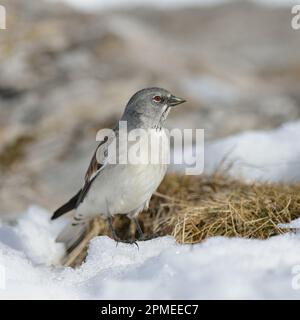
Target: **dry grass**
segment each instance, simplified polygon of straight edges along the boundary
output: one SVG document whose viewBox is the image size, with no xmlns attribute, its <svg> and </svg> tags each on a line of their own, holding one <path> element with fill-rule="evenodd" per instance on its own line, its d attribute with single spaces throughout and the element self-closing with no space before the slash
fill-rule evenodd
<svg viewBox="0 0 300 320">
<path fill-rule="evenodd" d="M 139 219 L 146 235 L 173 235 L 179 243 L 197 243 L 211 236 L 220 236 L 265 239 L 272 236 L 284 233 L 286 231 L 276 226 L 280 223 L 286 223 L 300 216 L 300 183 L 294 184 L 273 184 L 269 183 L 259 184 L 249 184 L 217 174 L 209 177 L 205 176 L 198 177 L 188 176 L 168 175 L 151 201 L 150 208 L 147 212 L 140 213 Z M 101 218 L 92 222 L 90 231 L 82 244 L 66 258 L 65 265 L 77 266 L 84 260 L 89 239 L 98 234 L 108 234 L 105 223 Z M 117 217 L 114 223 L 121 237 L 126 238 L 137 235 L 134 227 L 126 217 Z"/>
</svg>

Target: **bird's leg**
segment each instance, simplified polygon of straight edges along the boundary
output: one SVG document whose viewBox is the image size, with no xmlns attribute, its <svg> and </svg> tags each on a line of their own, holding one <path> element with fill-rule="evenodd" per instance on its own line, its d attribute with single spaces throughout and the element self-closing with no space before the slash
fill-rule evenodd
<svg viewBox="0 0 300 320">
<path fill-rule="evenodd" d="M 115 230 L 113 226 L 112 220 L 112 216 L 110 215 L 109 214 L 108 218 L 107 218 L 110 229 L 110 230 L 112 234 L 113 239 L 116 241 L 116 245 L 118 245 L 119 242 L 130 244 L 135 244 L 139 249 L 139 247 L 136 241 L 134 240 L 123 240 L 118 237 Z"/>
<path fill-rule="evenodd" d="M 139 240 L 142 241 L 150 240 L 155 238 L 159 235 L 155 234 L 151 236 L 145 236 L 145 234 L 144 234 L 137 218 L 135 217 L 134 217 L 131 219 L 135 222 L 139 236 Z"/>
<path fill-rule="evenodd" d="M 138 240 L 145 240 L 145 236 L 139 223 L 138 219 L 135 217 L 132 219 L 136 225 L 139 236 L 140 239 Z"/>
<path fill-rule="evenodd" d="M 107 219 L 108 221 L 109 227 L 112 234 L 113 239 L 118 243 L 120 239 L 119 239 L 113 226 L 112 217 L 110 214 Z"/>
</svg>

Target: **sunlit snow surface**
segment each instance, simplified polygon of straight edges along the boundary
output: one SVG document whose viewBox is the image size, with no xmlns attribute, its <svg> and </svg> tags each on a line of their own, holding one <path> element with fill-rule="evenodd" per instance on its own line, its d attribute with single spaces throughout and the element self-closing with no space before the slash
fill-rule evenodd
<svg viewBox="0 0 300 320">
<path fill-rule="evenodd" d="M 240 178 L 247 181 L 280 182 L 294 182 L 300 180 L 300 121 L 286 123 L 275 129 L 269 130 L 246 131 L 214 141 L 209 141 L 205 140 L 205 145 L 204 150 L 200 143 L 196 149 L 196 142 L 191 146 L 187 146 L 184 150 L 184 160 L 189 166 L 182 164 L 171 165 L 170 170 L 186 174 L 186 167 L 196 168 L 195 159 L 200 163 L 204 162 L 202 174 L 211 174 L 217 171 L 224 172 L 236 178 Z M 175 149 L 174 159 L 180 159 L 182 154 L 181 149 Z M 199 168 L 202 165 L 198 164 Z"/>
<path fill-rule="evenodd" d="M 226 3 L 233 2 L 237 0 L 47 0 L 53 2 L 64 2 L 75 7 L 79 9 L 85 10 L 106 9 L 110 8 L 127 7 L 142 6 L 166 8 L 170 9 L 175 8 L 179 8 L 193 6 L 211 6 Z M 247 0 L 250 2 L 273 7 L 289 7 L 293 5 L 297 4 L 297 0 Z M 245 2 L 245 0 L 240 0 L 240 2 Z"/>
<path fill-rule="evenodd" d="M 300 180 L 300 121 L 295 121 L 283 125 L 278 128 L 267 131 L 250 131 L 244 132 L 212 142 L 206 142 L 204 151 L 205 159 L 204 172 L 208 174 L 220 169 L 225 170 L 232 176 L 250 181 L 291 182 Z M 192 150 L 186 153 L 191 154 Z M 178 171 L 182 170 L 179 166 Z"/>
<path fill-rule="evenodd" d="M 115 242 L 107 237 L 98 237 L 93 239 L 90 246 L 87 261 L 78 269 L 59 267 L 57 263 L 63 252 L 62 246 L 54 242 L 55 235 L 62 228 L 65 221 L 52 223 L 49 220 L 49 214 L 41 209 L 33 207 L 20 218 L 16 226 L 0 226 L 0 266 L 5 267 L 6 273 L 5 285 L 0 286 L 0 299 L 20 298 L 25 299 L 135 299 L 161 299 L 168 298 L 173 299 L 222 298 L 226 299 L 237 298 L 245 299 L 282 298 L 300 298 L 300 291 L 293 289 L 292 284 L 293 277 L 292 270 L 296 265 L 300 265 L 300 235 L 292 234 L 277 236 L 265 241 L 217 237 L 193 246 L 176 244 L 172 237 L 164 237 L 144 242 L 139 242 L 139 251 L 135 245 L 120 244 L 116 246 Z"/>
</svg>

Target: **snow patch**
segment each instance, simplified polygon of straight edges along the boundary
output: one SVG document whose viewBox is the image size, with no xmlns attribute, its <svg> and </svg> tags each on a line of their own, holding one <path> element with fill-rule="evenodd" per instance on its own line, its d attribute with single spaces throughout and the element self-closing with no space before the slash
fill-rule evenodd
<svg viewBox="0 0 300 320">
<path fill-rule="evenodd" d="M 139 6 L 150 7 L 166 8 L 170 9 L 175 8 L 179 8 L 197 6 L 212 6 L 229 3 L 236 1 L 237 0 L 142 0 L 144 1 L 136 0 L 88 0 L 90 1 L 82 0 L 47 0 L 49 1 L 58 3 L 60 2 L 64 2 L 79 9 L 88 11 L 97 9 L 122 8 Z M 298 3 L 296 0 L 248 0 L 259 5 L 263 5 L 273 7 L 289 7 Z"/>
<path fill-rule="evenodd" d="M 204 174 L 213 174 L 216 170 L 223 171 L 234 177 L 243 179 L 250 182 L 255 181 L 282 182 L 295 182 L 300 180 L 300 121 L 296 121 L 287 123 L 275 129 L 267 131 L 247 131 L 211 142 L 205 140 L 204 154 L 203 158 L 203 149 L 199 146 L 196 150 L 195 145 L 185 146 L 185 154 L 184 161 L 191 167 L 195 167 L 195 158 L 199 161 L 204 158 Z M 172 163 L 171 170 L 184 173 L 187 165 L 176 165 Z M 181 159 L 181 149 L 175 149 L 173 159 Z"/>
<path fill-rule="evenodd" d="M 285 229 L 300 229 L 300 218 L 298 218 L 294 220 L 289 223 L 285 224 L 278 224 L 278 227 Z"/>
<path fill-rule="evenodd" d="M 139 243 L 139 250 L 135 245 L 120 244 L 116 246 L 115 242 L 107 237 L 96 237 L 91 241 L 86 262 L 76 269 L 55 265 L 62 254 L 61 245 L 54 242 L 55 236 L 66 222 L 50 222 L 50 214 L 38 207 L 31 207 L 18 221 L 15 226 L 0 225 L 0 266 L 5 269 L 5 288 L 0 289 L 0 299 L 155 299 L 206 299 L 215 298 L 230 299 L 234 298 L 245 299 L 267 299 L 290 298 L 295 299 L 300 297 L 300 291 L 292 289 L 293 276 L 292 271 L 295 266 L 300 264 L 300 234 L 287 234 L 274 237 L 268 240 L 251 240 L 219 237 L 211 238 L 200 244 L 194 245 L 179 245 L 169 236 Z"/>
<path fill-rule="evenodd" d="M 84 10 L 106 9 L 113 8 L 128 8 L 137 6 L 165 8 L 176 8 L 194 6 L 209 6 L 216 5 L 233 1 L 234 0 L 171 0 L 146 0 L 142 1 L 138 0 L 88 0 L 90 1 L 82 0 L 47 0 L 53 2 L 64 2 L 79 9 Z"/>
<path fill-rule="evenodd" d="M 275 130 L 265 131 L 253 131 L 245 132 L 207 144 L 205 148 L 205 172 L 209 173 L 213 171 L 221 165 L 225 168 L 230 167 L 229 173 L 234 176 L 244 178 L 248 180 L 283 181 L 283 182 L 296 181 L 300 179 L 300 121 L 285 124 Z"/>
</svg>

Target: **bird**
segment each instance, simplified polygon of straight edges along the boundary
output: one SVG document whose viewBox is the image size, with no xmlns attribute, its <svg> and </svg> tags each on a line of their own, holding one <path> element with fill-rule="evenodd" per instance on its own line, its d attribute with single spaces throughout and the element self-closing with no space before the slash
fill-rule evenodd
<svg viewBox="0 0 300 320">
<path fill-rule="evenodd" d="M 117 214 L 127 215 L 136 225 L 140 240 L 146 239 L 137 218 L 140 212 L 148 208 L 150 199 L 162 181 L 166 173 L 168 165 L 166 162 L 150 163 L 109 163 L 108 158 L 108 149 L 120 134 L 120 123 L 126 123 L 128 132 L 135 130 L 152 130 L 155 138 L 160 139 L 165 132 L 164 124 L 171 108 L 187 101 L 174 95 L 167 90 L 157 87 L 141 89 L 131 97 L 126 106 L 123 115 L 110 136 L 106 136 L 98 145 L 87 170 L 82 188 L 66 203 L 54 212 L 51 220 L 56 219 L 69 212 L 74 211 L 71 222 L 57 235 L 56 242 L 64 243 L 67 251 L 71 251 L 83 238 L 90 220 L 99 216 L 103 217 L 107 220 L 113 239 L 117 242 L 136 243 L 136 240 L 120 240 L 113 226 L 113 217 Z M 161 150 L 162 156 L 166 158 L 170 146 L 168 138 L 162 144 Z M 119 145 L 118 150 L 122 149 L 123 145 Z"/>
</svg>

